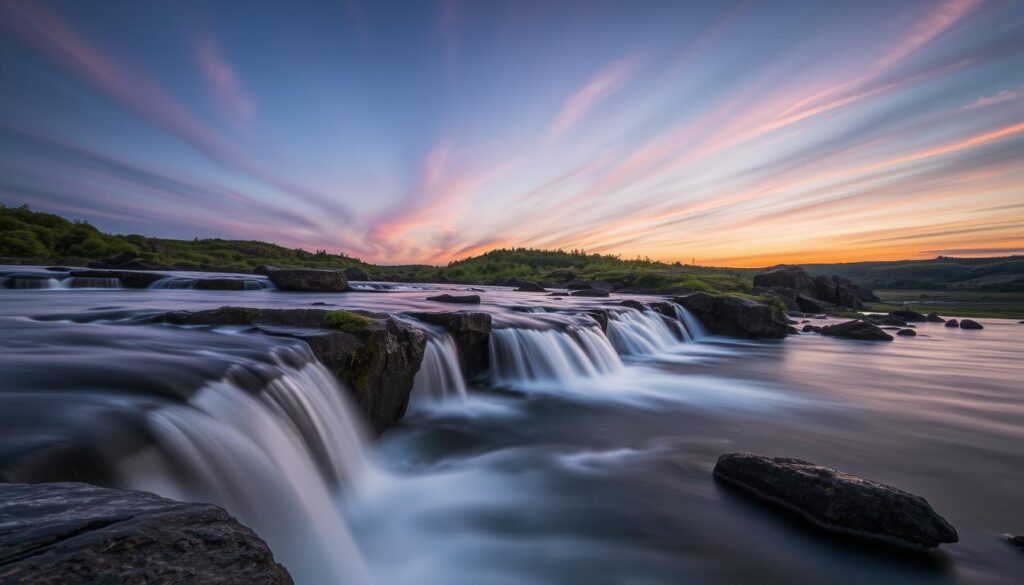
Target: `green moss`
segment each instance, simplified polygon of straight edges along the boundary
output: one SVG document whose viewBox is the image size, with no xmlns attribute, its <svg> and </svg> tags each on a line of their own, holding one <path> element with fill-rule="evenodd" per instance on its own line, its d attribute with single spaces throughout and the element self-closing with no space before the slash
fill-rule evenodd
<svg viewBox="0 0 1024 585">
<path fill-rule="evenodd" d="M 357 392 L 362 392 L 368 389 L 370 380 L 371 369 L 375 359 L 376 353 L 373 343 L 367 343 L 353 351 L 350 357 L 349 364 L 349 381 Z"/>
<path fill-rule="evenodd" d="M 695 278 L 690 278 L 681 282 L 680 286 L 704 293 L 713 294 L 717 292 L 714 287 L 702 280 Z"/>
<path fill-rule="evenodd" d="M 324 324 L 330 327 L 349 333 L 359 335 L 364 334 L 375 321 L 365 316 L 350 311 L 342 310 L 334 310 L 325 314 L 323 320 Z"/>
</svg>

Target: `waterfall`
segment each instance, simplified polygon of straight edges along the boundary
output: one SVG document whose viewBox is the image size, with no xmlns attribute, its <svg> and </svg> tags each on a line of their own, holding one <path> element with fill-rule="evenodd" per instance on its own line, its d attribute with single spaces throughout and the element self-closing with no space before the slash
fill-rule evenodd
<svg viewBox="0 0 1024 585">
<path fill-rule="evenodd" d="M 683 325 L 690 336 L 691 340 L 698 341 L 708 335 L 702 324 L 694 317 L 692 313 L 677 303 L 672 303 L 676 313 L 676 317 Z"/>
<path fill-rule="evenodd" d="M 156 444 L 122 462 L 120 469 L 125 487 L 147 490 L 175 499 L 210 502 L 221 506 L 258 532 L 300 584 L 360 583 L 368 580 L 362 557 L 346 525 L 333 493 L 333 484 L 347 482 L 368 464 L 365 452 L 366 441 L 345 392 L 329 372 L 310 355 L 303 354 L 306 364 L 289 365 L 281 358 L 275 366 L 239 366 L 224 379 L 207 385 L 186 404 L 159 408 L 148 413 L 147 424 Z"/>
<path fill-rule="evenodd" d="M 423 360 L 414 380 L 412 399 L 417 402 L 435 402 L 451 400 L 466 400 L 467 392 L 459 364 L 457 350 L 450 333 L 427 330 L 430 335 L 427 341 Z"/>
<path fill-rule="evenodd" d="M 608 337 L 615 349 L 622 355 L 650 355 L 662 352 L 680 341 L 690 341 L 689 332 L 679 323 L 670 324 L 668 318 L 650 309 L 642 310 L 629 309 L 620 312 L 610 313 L 608 325 Z"/>
<path fill-rule="evenodd" d="M 618 355 L 607 339 L 596 327 L 571 327 L 565 330 L 555 329 L 533 329 L 505 328 L 492 330 L 490 342 L 490 357 L 493 380 L 498 383 L 549 381 L 567 382 L 573 379 L 615 373 L 623 367 Z"/>
<path fill-rule="evenodd" d="M 119 278 L 78 277 L 71 277 L 61 282 L 63 288 L 97 288 L 114 289 L 121 288 L 121 283 Z"/>
<path fill-rule="evenodd" d="M 53 278 L 25 277 L 17 276 L 11 276 L 0 279 L 0 288 L 17 289 L 54 289 L 61 288 L 60 280 Z"/>
<path fill-rule="evenodd" d="M 195 289 L 197 285 L 197 280 L 177 277 L 172 276 L 168 276 L 155 281 L 150 284 L 147 288 L 161 290 L 172 290 Z"/>
</svg>

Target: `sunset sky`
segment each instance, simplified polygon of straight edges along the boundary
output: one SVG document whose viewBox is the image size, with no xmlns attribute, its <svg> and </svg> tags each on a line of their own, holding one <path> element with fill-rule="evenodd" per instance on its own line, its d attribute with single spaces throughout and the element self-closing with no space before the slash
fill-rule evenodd
<svg viewBox="0 0 1024 585">
<path fill-rule="evenodd" d="M 212 237 L 259 239 L 307 249 L 324 248 L 383 263 L 442 263 L 498 247 L 565 248 L 713 265 L 762 266 L 778 263 L 1024 253 L 1024 2 L 967 0 L 916 2 L 657 2 L 455 1 L 207 2 L 165 1 L 44 2 L 0 0 L 0 202 L 88 220 L 106 231 L 181 238 Z"/>
</svg>

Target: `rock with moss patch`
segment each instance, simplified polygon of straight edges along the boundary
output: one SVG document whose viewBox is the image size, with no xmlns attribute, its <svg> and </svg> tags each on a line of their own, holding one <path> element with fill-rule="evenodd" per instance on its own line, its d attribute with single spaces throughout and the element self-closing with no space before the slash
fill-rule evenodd
<svg viewBox="0 0 1024 585">
<path fill-rule="evenodd" d="M 786 322 L 785 311 L 781 305 L 777 307 L 751 300 L 725 295 L 715 295 L 699 292 L 695 292 L 687 295 L 672 298 L 672 300 L 688 310 L 700 321 L 709 332 L 715 334 L 749 338 L 782 338 L 788 334 L 788 326 Z"/>
<path fill-rule="evenodd" d="M 319 269 L 280 269 L 271 267 L 261 266 L 262 271 L 278 289 L 285 291 L 300 292 L 342 292 L 348 289 L 348 279 L 343 271 Z"/>
</svg>

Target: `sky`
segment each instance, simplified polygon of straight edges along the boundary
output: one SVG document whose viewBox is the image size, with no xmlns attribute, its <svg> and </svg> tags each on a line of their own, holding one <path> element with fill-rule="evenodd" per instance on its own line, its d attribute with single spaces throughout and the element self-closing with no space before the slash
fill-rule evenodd
<svg viewBox="0 0 1024 585">
<path fill-rule="evenodd" d="M 765 266 L 777 263 L 1024 254 L 1024 4 L 1021 0 L 656 2 L 447 0 L 443 1 L 334 0 L 329 2 L 53 1 L 0 0 L 0 201 L 88 221 L 105 231 L 190 239 L 216 237 L 272 241 L 282 245 L 347 253 L 371 262 L 441 264 L 499 247 L 560 248 L 708 265 Z"/>
</svg>

